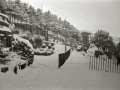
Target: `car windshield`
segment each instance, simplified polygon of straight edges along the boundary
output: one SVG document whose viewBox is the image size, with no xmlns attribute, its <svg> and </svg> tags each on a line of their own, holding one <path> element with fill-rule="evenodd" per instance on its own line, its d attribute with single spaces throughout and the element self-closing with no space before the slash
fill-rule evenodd
<svg viewBox="0 0 120 90">
<path fill-rule="evenodd" d="M 43 44 L 42 48 L 46 48 L 45 44 L 44 46 Z"/>
<path fill-rule="evenodd" d="M 51 47 L 49 44 L 48 48 L 50 49 Z"/>
</svg>

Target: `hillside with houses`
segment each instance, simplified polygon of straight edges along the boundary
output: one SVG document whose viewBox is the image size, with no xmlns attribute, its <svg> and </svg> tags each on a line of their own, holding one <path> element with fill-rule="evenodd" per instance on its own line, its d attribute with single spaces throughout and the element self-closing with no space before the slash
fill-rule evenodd
<svg viewBox="0 0 120 90">
<path fill-rule="evenodd" d="M 70 43 L 70 41 L 72 42 L 74 38 L 75 40 L 79 42 L 81 40 L 82 40 L 80 33 L 81 32 L 77 29 L 66 20 L 62 20 L 58 15 L 52 14 L 49 10 L 45 12 L 43 12 L 41 8 L 36 9 L 32 6 L 27 4 L 28 3 L 24 3 L 19 0 L 0 0 L 2 2 L 0 3 L 2 6 L 1 13 L 2 13 L 6 14 L 9 18 L 10 26 L 11 31 L 12 29 L 13 34 L 18 34 L 22 37 L 29 40 L 33 45 L 37 45 L 41 44 L 43 40 L 50 41 L 60 41 Z M 40 40 L 39 41 L 39 42 L 36 41 Z M 4 6 L 2 5 L 5 4 Z"/>
</svg>

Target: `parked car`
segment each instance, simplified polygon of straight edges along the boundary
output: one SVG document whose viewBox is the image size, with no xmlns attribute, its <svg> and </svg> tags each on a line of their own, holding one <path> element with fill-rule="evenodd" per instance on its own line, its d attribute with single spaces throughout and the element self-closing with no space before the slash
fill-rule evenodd
<svg viewBox="0 0 120 90">
<path fill-rule="evenodd" d="M 36 48 L 35 53 L 35 55 L 41 55 L 45 54 L 45 53 L 47 49 L 46 50 L 46 45 L 44 44 L 43 43 L 41 48 Z"/>
<path fill-rule="evenodd" d="M 53 54 L 54 52 L 51 44 L 49 44 L 48 47 L 46 54 L 49 55 Z"/>
<path fill-rule="evenodd" d="M 55 42 L 50 42 L 51 45 L 53 50 L 55 50 L 54 43 Z"/>
<path fill-rule="evenodd" d="M 50 45 L 50 43 L 46 45 L 45 43 L 41 45 L 43 46 L 41 48 L 37 48 L 35 51 L 35 55 L 50 55 L 54 53 L 54 48 L 55 50 L 54 46 L 54 42 L 53 41 Z"/>
<path fill-rule="evenodd" d="M 44 41 L 44 43 L 47 47 L 49 45 L 49 41 Z"/>
<path fill-rule="evenodd" d="M 77 47 L 77 51 L 82 51 L 82 45 L 78 45 Z"/>
<path fill-rule="evenodd" d="M 43 54 L 41 55 L 47 54 L 47 48 L 46 44 L 42 44 L 42 46 L 39 50 L 39 54 Z"/>
</svg>

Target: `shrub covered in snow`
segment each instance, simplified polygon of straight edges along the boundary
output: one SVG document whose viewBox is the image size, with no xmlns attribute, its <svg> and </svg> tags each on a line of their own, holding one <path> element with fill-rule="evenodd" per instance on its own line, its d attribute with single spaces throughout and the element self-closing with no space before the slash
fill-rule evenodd
<svg viewBox="0 0 120 90">
<path fill-rule="evenodd" d="M 2 54 L 0 54 L 0 64 L 1 64 L 0 66 L 2 67 L 1 70 L 2 72 L 6 72 L 8 70 L 12 70 L 16 73 L 14 74 L 17 74 L 17 68 L 18 66 L 23 69 L 23 67 L 26 68 L 24 67 L 29 66 L 33 64 L 34 58 L 34 49 L 30 42 L 27 40 L 20 37 L 16 35 L 13 35 L 13 39 L 12 46 L 11 50 L 7 49 L 4 49 L 2 50 L 8 52 L 6 53 L 2 52 Z"/>
<path fill-rule="evenodd" d="M 35 50 L 34 49 L 31 43 L 27 40 L 16 35 L 13 35 L 14 40 L 13 43 L 23 43 L 29 47 L 30 47 L 31 50 Z"/>
</svg>

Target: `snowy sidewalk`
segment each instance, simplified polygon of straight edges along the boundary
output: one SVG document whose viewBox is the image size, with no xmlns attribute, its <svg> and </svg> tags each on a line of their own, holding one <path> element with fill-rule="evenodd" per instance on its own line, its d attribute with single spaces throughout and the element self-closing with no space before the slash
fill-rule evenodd
<svg viewBox="0 0 120 90">
<path fill-rule="evenodd" d="M 69 58 L 66 62 L 65 65 L 62 66 L 61 69 L 62 72 L 67 72 L 67 73 L 66 77 L 69 78 L 67 82 L 66 80 L 66 85 L 68 85 L 68 89 L 73 90 L 71 89 L 84 90 L 119 90 L 120 86 L 120 74 L 111 73 L 103 71 L 99 71 L 89 70 L 89 59 L 88 55 L 87 57 L 82 55 L 81 53 L 74 50 Z M 65 80 L 64 81 L 65 83 Z"/>
</svg>

